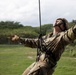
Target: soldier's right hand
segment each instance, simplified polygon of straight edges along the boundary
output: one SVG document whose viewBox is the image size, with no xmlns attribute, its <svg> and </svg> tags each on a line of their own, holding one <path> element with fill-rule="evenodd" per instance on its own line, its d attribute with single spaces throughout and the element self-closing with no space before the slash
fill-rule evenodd
<svg viewBox="0 0 76 75">
<path fill-rule="evenodd" d="M 14 35 L 11 39 L 13 41 L 18 41 L 20 37 L 18 35 Z"/>
</svg>

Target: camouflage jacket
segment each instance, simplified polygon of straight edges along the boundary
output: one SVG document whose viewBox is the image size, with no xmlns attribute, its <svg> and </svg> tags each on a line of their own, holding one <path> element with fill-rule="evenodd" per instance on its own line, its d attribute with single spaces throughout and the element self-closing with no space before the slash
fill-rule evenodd
<svg viewBox="0 0 76 75">
<path fill-rule="evenodd" d="M 42 37 L 43 39 L 46 44 L 46 45 L 48 49 L 49 47 L 55 56 L 57 62 L 60 58 L 61 56 L 61 55 L 64 51 L 65 46 L 69 44 L 76 39 L 76 26 L 73 27 L 64 32 L 61 32 L 56 35 L 52 35 L 51 33 L 47 35 Z M 36 48 L 38 45 L 38 39 L 37 38 L 35 39 L 29 39 L 27 38 L 23 39 L 25 38 L 20 38 L 20 42 L 24 44 L 26 45 L 24 46 L 30 46 L 28 47 Z M 44 46 L 44 43 L 43 44 Z M 49 54 L 50 54 L 50 53 L 49 52 Z"/>
</svg>

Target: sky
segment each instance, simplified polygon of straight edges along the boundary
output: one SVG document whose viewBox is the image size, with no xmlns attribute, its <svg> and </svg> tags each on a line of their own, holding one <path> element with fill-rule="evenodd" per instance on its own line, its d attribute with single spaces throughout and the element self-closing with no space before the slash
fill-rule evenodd
<svg viewBox="0 0 76 75">
<path fill-rule="evenodd" d="M 39 26 L 39 7 L 38 9 L 39 5 L 38 2 L 39 0 L 5 0 L 0 0 L 0 21 L 12 21 L 19 22 L 24 25 L 27 26 L 32 26 L 34 27 Z M 69 22 L 73 20 L 76 20 L 76 0 L 41 0 L 39 1 L 41 1 L 41 24 L 51 24 L 49 23 L 53 24 L 54 23 L 56 19 L 61 17 L 62 18 L 66 18 Z"/>
</svg>

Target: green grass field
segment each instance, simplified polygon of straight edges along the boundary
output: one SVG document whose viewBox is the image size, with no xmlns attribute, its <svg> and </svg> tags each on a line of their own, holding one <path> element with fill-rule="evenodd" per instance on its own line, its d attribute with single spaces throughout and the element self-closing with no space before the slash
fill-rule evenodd
<svg viewBox="0 0 76 75">
<path fill-rule="evenodd" d="M 21 75 L 26 68 L 33 62 L 35 61 L 36 55 L 36 49 L 34 49 L 22 46 L 23 45 L 0 45 L 0 75 Z M 55 71 L 53 75 L 76 75 L 76 51 L 76 47 L 67 47 L 65 52 L 63 54 L 59 62 L 58 61 L 57 69 L 56 67 Z M 71 50 L 75 49 L 74 51 Z"/>
</svg>

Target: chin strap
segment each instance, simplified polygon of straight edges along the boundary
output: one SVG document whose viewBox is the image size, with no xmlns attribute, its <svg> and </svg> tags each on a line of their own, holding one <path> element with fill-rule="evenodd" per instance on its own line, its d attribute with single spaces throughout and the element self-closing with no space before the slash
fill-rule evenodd
<svg viewBox="0 0 76 75">
<path fill-rule="evenodd" d="M 60 31 L 64 31 L 67 30 L 65 25 L 66 24 L 62 23 L 59 24 L 54 26 L 54 27 L 57 26 L 62 30 Z M 64 25 L 64 29 L 61 28 L 61 27 L 62 24 Z"/>
</svg>

